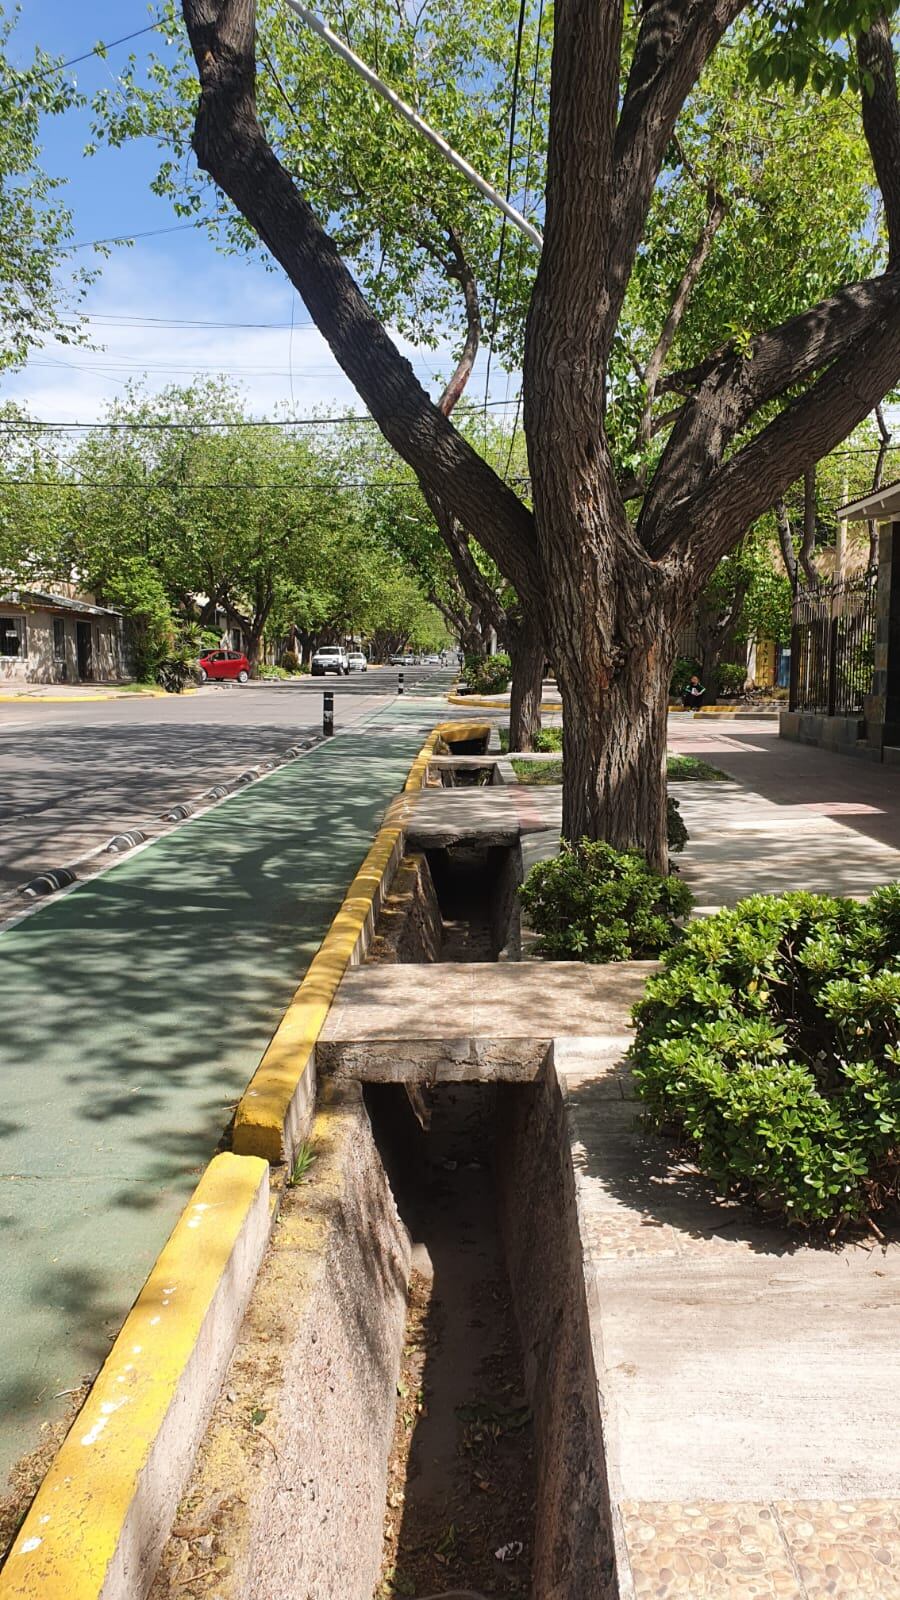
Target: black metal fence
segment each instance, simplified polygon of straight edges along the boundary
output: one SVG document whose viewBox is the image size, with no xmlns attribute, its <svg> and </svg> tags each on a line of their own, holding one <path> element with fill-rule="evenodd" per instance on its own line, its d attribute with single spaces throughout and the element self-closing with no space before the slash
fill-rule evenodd
<svg viewBox="0 0 900 1600">
<path fill-rule="evenodd" d="M 864 695 L 871 693 L 874 661 L 875 613 L 877 571 L 871 570 L 862 576 L 797 592 L 794 604 L 792 622 L 790 700 L 790 710 L 820 712 L 833 716 L 852 716 L 862 711 Z"/>
</svg>

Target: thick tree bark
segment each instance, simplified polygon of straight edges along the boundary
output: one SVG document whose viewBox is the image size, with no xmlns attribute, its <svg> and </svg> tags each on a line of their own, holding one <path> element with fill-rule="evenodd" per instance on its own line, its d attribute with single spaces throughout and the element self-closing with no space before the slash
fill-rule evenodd
<svg viewBox="0 0 900 1600">
<path fill-rule="evenodd" d="M 588 665 L 566 651 L 556 666 L 563 699 L 564 758 L 563 834 L 568 840 L 603 837 L 619 848 L 636 847 L 644 851 L 655 869 L 666 872 L 668 864 L 666 805 L 666 739 L 668 688 L 676 653 L 676 638 L 659 603 L 650 606 L 643 626 L 593 693 L 586 693 L 583 675 Z"/>
<path fill-rule="evenodd" d="M 509 650 L 511 661 L 511 684 L 509 740 L 511 750 L 532 751 L 541 725 L 541 708 L 544 664 L 546 657 L 543 630 L 536 626 L 533 618 L 528 615 L 512 625 L 509 632 Z"/>
</svg>

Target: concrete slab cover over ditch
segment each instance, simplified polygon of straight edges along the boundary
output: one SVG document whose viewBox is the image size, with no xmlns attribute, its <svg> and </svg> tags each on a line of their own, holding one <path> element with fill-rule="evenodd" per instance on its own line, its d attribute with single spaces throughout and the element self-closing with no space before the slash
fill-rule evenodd
<svg viewBox="0 0 900 1600">
<path fill-rule="evenodd" d="M 651 963 L 630 962 L 603 969 L 573 962 L 514 962 L 497 965 L 488 963 L 365 965 L 346 973 L 316 1048 L 320 1072 L 367 1081 L 403 1081 L 528 1080 L 538 1072 L 552 1037 L 565 1033 L 599 1036 L 611 1028 L 621 1030 L 621 1020 L 640 996 Z"/>
<path fill-rule="evenodd" d="M 390 733 L 375 718 L 365 731 L 345 734 L 268 778 L 0 937 L 1 1052 L 3 1100 L 0 1120 L 0 1483 L 13 1462 L 37 1443 L 42 1422 L 66 1414 L 69 1392 L 97 1369 L 222 1131 L 311 955 L 315 951 L 367 849 L 381 811 L 401 785 L 438 708 L 411 700 L 390 710 Z"/>
</svg>

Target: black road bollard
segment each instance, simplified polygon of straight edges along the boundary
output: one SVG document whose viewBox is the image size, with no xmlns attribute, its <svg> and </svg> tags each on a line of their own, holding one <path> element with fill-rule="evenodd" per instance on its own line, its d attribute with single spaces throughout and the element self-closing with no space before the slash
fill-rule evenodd
<svg viewBox="0 0 900 1600">
<path fill-rule="evenodd" d="M 404 674 L 401 670 L 398 674 L 398 682 L 397 691 L 398 695 L 402 695 L 404 692 Z"/>
<path fill-rule="evenodd" d="M 323 736 L 331 736 L 334 732 L 334 696 L 333 691 L 325 691 L 323 697 L 323 719 L 322 726 Z"/>
</svg>

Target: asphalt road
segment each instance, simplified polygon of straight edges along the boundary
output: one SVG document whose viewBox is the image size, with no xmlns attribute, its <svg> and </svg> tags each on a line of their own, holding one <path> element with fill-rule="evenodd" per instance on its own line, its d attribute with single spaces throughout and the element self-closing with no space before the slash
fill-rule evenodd
<svg viewBox="0 0 900 1600">
<path fill-rule="evenodd" d="M 37 872 L 75 861 L 119 831 L 142 826 L 168 808 L 286 748 L 298 738 L 321 729 L 323 690 L 334 691 L 336 729 L 360 723 L 397 697 L 397 672 L 386 668 L 344 681 L 329 677 L 268 686 L 215 685 L 193 695 L 61 704 L 34 700 L 0 705 L 0 897 L 9 895 Z M 451 673 L 415 668 L 405 673 L 406 699 L 427 687 L 448 686 Z"/>
</svg>

